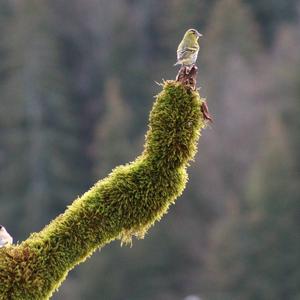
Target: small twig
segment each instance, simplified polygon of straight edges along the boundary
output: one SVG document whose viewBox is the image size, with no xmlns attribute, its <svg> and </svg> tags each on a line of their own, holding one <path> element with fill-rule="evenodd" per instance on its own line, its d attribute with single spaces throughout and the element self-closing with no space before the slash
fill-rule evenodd
<svg viewBox="0 0 300 300">
<path fill-rule="evenodd" d="M 209 120 L 212 124 L 213 122 L 213 120 L 209 112 L 209 110 L 206 102 L 204 101 L 201 106 L 201 111 L 203 115 L 205 120 Z"/>
<path fill-rule="evenodd" d="M 195 65 L 190 66 L 192 67 L 182 66 L 180 69 L 176 77 L 176 81 L 178 81 L 182 83 L 187 86 L 191 87 L 194 91 L 196 88 L 196 78 L 198 70 L 197 66 Z"/>
<path fill-rule="evenodd" d="M 193 90 L 196 90 L 196 78 L 198 70 L 197 66 L 196 65 L 192 65 L 191 67 L 186 66 L 182 66 L 179 71 L 176 77 L 176 81 L 180 82 Z M 206 102 L 203 102 L 201 106 L 201 111 L 203 115 L 205 120 L 209 120 L 207 121 L 213 122 L 213 120 L 211 116 L 210 115 L 208 107 Z"/>
</svg>

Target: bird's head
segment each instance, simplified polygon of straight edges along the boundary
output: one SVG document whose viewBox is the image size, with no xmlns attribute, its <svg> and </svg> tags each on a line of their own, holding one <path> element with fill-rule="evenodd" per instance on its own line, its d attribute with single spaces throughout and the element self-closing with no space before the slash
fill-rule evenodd
<svg viewBox="0 0 300 300">
<path fill-rule="evenodd" d="M 202 38 L 202 34 L 200 33 L 195 29 L 188 29 L 185 34 L 184 37 L 184 39 L 192 41 L 197 41 L 201 36 Z"/>
</svg>

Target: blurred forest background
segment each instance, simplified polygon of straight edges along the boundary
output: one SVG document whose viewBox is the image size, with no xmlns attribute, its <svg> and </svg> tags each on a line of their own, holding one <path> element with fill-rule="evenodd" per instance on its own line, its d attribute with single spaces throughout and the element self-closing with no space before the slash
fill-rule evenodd
<svg viewBox="0 0 300 300">
<path fill-rule="evenodd" d="M 134 241 L 132 248 L 120 246 L 120 242 L 113 242 L 73 271 L 53 299 L 158 300 L 193 299 L 187 295 L 194 295 L 204 300 L 267 300 L 300 300 L 300 68 L 300 0 L 110 0 L 50 0 L 0 0 L 0 221 L 18 242 L 26 239 L 30 232 L 38 231 L 100 178 L 104 177 L 115 166 L 132 160 L 141 152 L 150 109 L 160 88 L 154 82 L 175 78 L 178 68 L 173 67 L 176 57 L 176 48 L 186 29 L 195 26 L 203 35 L 199 59 L 199 84 L 215 121 L 202 135 L 196 160 L 189 169 L 190 181 L 183 195 L 160 222 L 154 226 L 143 241 Z"/>
</svg>

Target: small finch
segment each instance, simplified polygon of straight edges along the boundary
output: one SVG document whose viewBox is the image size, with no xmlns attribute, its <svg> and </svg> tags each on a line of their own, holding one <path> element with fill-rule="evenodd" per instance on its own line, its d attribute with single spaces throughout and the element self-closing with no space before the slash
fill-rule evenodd
<svg viewBox="0 0 300 300">
<path fill-rule="evenodd" d="M 0 225 L 0 248 L 8 245 L 12 244 L 13 240 L 12 238 L 6 230 L 4 226 Z"/>
<path fill-rule="evenodd" d="M 199 37 L 203 35 L 194 29 L 190 29 L 188 30 L 187 30 L 184 36 L 177 49 L 177 61 L 175 65 L 190 66 L 194 64 L 196 62 L 198 54 L 200 48 L 198 42 Z"/>
</svg>

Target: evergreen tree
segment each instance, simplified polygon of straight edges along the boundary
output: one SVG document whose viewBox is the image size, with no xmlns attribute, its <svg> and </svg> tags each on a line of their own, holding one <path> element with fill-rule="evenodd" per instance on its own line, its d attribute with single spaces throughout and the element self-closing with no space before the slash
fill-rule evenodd
<svg viewBox="0 0 300 300">
<path fill-rule="evenodd" d="M 297 10 L 299 4 L 299 0 L 253 0 L 246 0 L 246 2 L 251 8 L 259 25 L 261 30 L 263 33 L 264 39 L 268 45 L 271 45 L 275 38 L 276 41 L 276 34 L 281 25 L 291 21 L 295 21 L 298 17 Z"/>
<path fill-rule="evenodd" d="M 234 60 L 240 57 L 244 61 L 250 66 L 254 63 L 260 48 L 260 40 L 257 29 L 249 8 L 240 0 L 222 0 L 217 2 L 211 14 L 210 21 L 208 25 L 208 29 L 205 35 L 205 43 L 203 47 L 203 58 L 205 78 L 209 82 L 207 92 L 209 97 L 216 100 L 220 99 L 220 95 L 222 95 L 228 72 L 227 66 Z M 218 100 L 218 105 L 221 100 Z"/>
<path fill-rule="evenodd" d="M 76 153 L 77 141 L 75 137 L 76 125 L 72 116 L 72 106 L 67 97 L 62 72 L 59 65 L 58 49 L 54 37 L 51 32 L 51 25 L 48 8 L 46 2 L 31 0 L 25 3 L 17 2 L 13 8 L 13 13 L 5 29 L 3 45 L 5 49 L 5 59 L 1 62 L 5 77 L 1 85 L 1 127 L 3 132 L 2 145 L 5 152 L 1 178 L 2 196 L 6 201 L 7 205 L 13 205 L 18 208 L 18 223 L 11 224 L 17 215 L 7 215 L 8 225 L 17 232 L 17 239 L 24 236 L 24 232 L 36 230 L 60 209 L 77 193 L 80 185 L 77 174 L 70 171 L 74 164 L 74 157 L 71 153 Z"/>
<path fill-rule="evenodd" d="M 255 82 L 258 74 L 256 63 L 261 50 L 259 34 L 256 29 L 255 23 L 247 6 L 241 0 L 222 0 L 217 2 L 210 16 L 210 22 L 204 35 L 203 46 L 200 50 L 200 75 L 203 79 L 204 92 L 207 97 L 209 106 L 214 118 L 213 134 L 208 137 L 208 142 L 203 146 L 206 159 L 200 162 L 200 169 L 208 170 L 205 176 L 198 171 L 200 178 L 203 183 L 202 192 L 209 193 L 210 201 L 217 212 L 222 214 L 227 201 L 236 201 L 242 192 L 247 175 L 248 164 L 253 159 L 260 132 L 255 129 L 263 118 L 262 113 L 262 103 L 257 101 L 257 86 Z M 209 171 L 212 165 L 218 165 L 218 171 Z M 238 144 L 237 148 L 233 152 L 232 147 Z M 248 141 L 244 140 L 244 135 L 248 136 Z M 213 190 L 207 188 L 213 185 Z"/>
<path fill-rule="evenodd" d="M 300 208 L 298 199 L 300 191 L 294 176 L 293 165 L 284 129 L 280 121 L 272 118 L 268 137 L 265 139 L 266 145 L 265 152 L 257 163 L 253 174 L 252 187 L 249 193 L 249 208 L 245 211 L 234 215 L 230 214 L 222 221 L 218 223 L 213 235 L 211 254 L 209 258 L 209 269 L 211 276 L 211 284 L 222 299 L 256 299 L 260 300 L 269 299 L 289 299 L 296 300 L 300 296 L 298 286 L 300 278 L 299 266 L 300 256 L 300 242 L 296 228 L 299 228 L 299 219 L 297 213 Z M 218 299 L 216 291 L 211 291 L 211 299 Z"/>
<path fill-rule="evenodd" d="M 106 111 L 104 112 L 102 117 L 100 117 L 95 129 L 94 141 L 92 149 L 94 160 L 94 170 L 95 178 L 100 178 L 109 173 L 114 166 L 125 162 L 132 159 L 134 154 L 132 150 L 134 149 L 134 142 L 131 140 L 129 135 L 132 116 L 130 109 L 123 99 L 122 99 L 119 80 L 115 78 L 107 79 L 104 94 L 104 102 L 106 106 Z"/>
<path fill-rule="evenodd" d="M 260 155 L 253 167 L 246 196 L 247 200 L 245 209 L 239 210 L 237 214 L 228 213 L 215 227 L 212 236 L 211 250 L 208 260 L 208 267 L 211 277 L 210 284 L 215 286 L 219 293 L 211 291 L 211 299 L 218 299 L 218 295 L 223 299 L 290 299 L 295 300 L 299 298 L 300 264 L 300 241 L 297 229 L 299 225 L 299 197 L 300 193 L 299 184 L 299 162 L 297 137 L 299 132 L 298 111 L 300 95 L 299 90 L 299 80 L 300 60 L 297 54 L 300 44 L 298 25 L 294 28 L 285 28 L 282 32 L 272 58 L 273 68 L 269 71 L 276 74 L 271 88 L 272 101 L 269 110 L 266 134 L 262 140 Z"/>
</svg>

